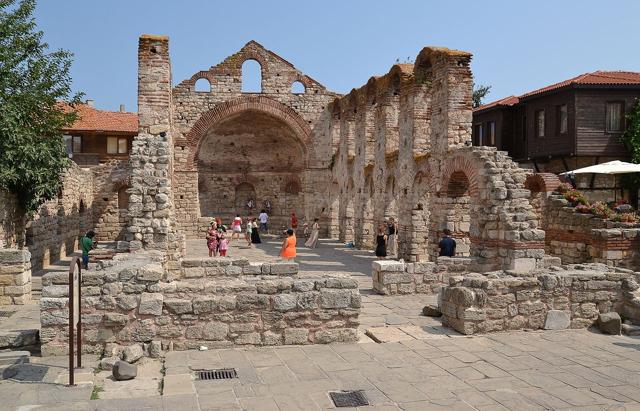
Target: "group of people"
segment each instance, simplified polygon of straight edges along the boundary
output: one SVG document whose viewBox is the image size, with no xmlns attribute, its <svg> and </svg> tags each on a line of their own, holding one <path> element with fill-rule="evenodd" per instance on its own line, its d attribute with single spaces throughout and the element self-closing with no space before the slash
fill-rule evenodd
<svg viewBox="0 0 640 411">
<path fill-rule="evenodd" d="M 398 226 L 394 218 L 390 217 L 388 221 L 379 225 L 376 240 L 376 244 L 375 255 L 380 258 L 392 257 L 397 257 L 398 248 L 397 243 Z M 454 257 L 456 254 L 456 242 L 452 237 L 452 232 L 448 229 L 443 229 L 443 238 L 438 242 L 439 252 L 439 256 Z"/>
</svg>

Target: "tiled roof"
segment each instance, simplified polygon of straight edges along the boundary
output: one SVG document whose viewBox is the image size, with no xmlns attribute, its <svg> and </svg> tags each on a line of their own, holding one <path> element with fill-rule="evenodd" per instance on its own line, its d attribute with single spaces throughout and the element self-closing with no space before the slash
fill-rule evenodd
<svg viewBox="0 0 640 411">
<path fill-rule="evenodd" d="M 483 105 L 472 110 L 475 112 L 481 111 L 489 109 L 500 106 L 511 106 L 518 103 L 520 99 L 516 96 L 512 95 L 496 101 Z"/>
<path fill-rule="evenodd" d="M 99 110 L 86 104 L 81 104 L 75 107 L 79 117 L 75 123 L 64 131 L 94 131 L 117 132 L 123 132 L 137 134 L 138 130 L 138 117 L 137 113 L 125 112 L 116 112 L 103 110 Z"/>
<path fill-rule="evenodd" d="M 477 112 L 482 111 L 499 106 L 511 106 L 518 103 L 521 99 L 545 93 L 574 85 L 589 85 L 634 86 L 640 86 L 640 72 L 612 71 L 594 71 L 596 72 L 582 74 L 567 80 L 560 82 L 529 92 L 523 94 L 519 96 L 511 96 L 480 106 L 472 111 Z"/>
<path fill-rule="evenodd" d="M 526 93 L 520 96 L 522 98 L 551 91 L 575 84 L 586 85 L 640 85 L 640 73 L 636 72 L 614 71 L 596 71 L 591 73 L 586 73 L 564 81 L 547 86 L 543 88 Z"/>
</svg>

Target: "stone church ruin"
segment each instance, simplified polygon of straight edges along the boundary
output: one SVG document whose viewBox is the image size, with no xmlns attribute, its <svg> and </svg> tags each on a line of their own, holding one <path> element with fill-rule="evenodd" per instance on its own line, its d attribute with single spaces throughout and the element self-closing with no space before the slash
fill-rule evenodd
<svg viewBox="0 0 640 411">
<path fill-rule="evenodd" d="M 11 193 L 0 192 L 4 249 L 0 252 L 1 304 L 22 304 L 30 298 L 32 272 L 75 250 L 78 235 L 95 226 L 102 241 L 118 241 L 118 251 L 134 253 L 118 255 L 85 277 L 85 345 L 96 352 L 109 343 L 123 344 L 161 342 L 163 347 L 301 344 L 356 340 L 360 297 L 355 280 L 332 275 L 300 279 L 297 264 L 184 258 L 185 239 L 202 238 L 212 217 L 228 222 L 237 214 L 256 216 L 262 207 L 270 210 L 272 228 L 286 227 L 292 210 L 304 221 L 320 220 L 321 235 L 372 250 L 377 226 L 391 216 L 399 222 L 398 261 L 374 262 L 373 289 L 380 294 L 440 293 L 446 323 L 464 333 L 542 327 L 548 310 L 566 310 L 576 328 L 592 324 L 600 311 L 623 310 L 632 318 L 640 320 L 635 269 L 639 228 L 582 218 L 554 191 L 559 183 L 554 175 L 531 173 L 494 148 L 471 146 L 471 53 L 437 47 L 424 47 L 413 64 L 399 64 L 345 95 L 332 92 L 279 56 L 252 40 L 235 54 L 173 86 L 168 37 L 142 35 L 138 47 L 138 133 L 133 140 L 129 160 L 108 162 L 91 168 L 72 166 L 63 177 L 65 187 L 58 199 L 48 202 L 26 229 Z M 43 353 L 64 351 L 67 308 L 65 276 L 50 272 L 44 276 L 41 309 Z M 260 66 L 260 92 L 243 92 L 243 65 L 251 60 Z M 458 244 L 455 258 L 438 258 L 438 242 L 445 228 L 451 230 Z M 561 264 L 603 263 L 602 273 L 575 274 L 581 267 L 559 268 Z"/>
</svg>

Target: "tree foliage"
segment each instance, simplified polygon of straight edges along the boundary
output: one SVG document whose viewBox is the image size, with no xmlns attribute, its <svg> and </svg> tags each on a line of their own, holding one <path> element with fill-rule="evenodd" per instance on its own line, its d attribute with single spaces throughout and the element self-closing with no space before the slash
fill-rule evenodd
<svg viewBox="0 0 640 411">
<path fill-rule="evenodd" d="M 635 105 L 629 114 L 625 116 L 627 128 L 620 138 L 622 142 L 631 155 L 631 161 L 635 163 L 640 163 L 640 99 L 636 99 Z M 635 191 L 640 187 L 640 176 L 636 173 L 623 175 L 621 178 L 621 186 Z"/>
<path fill-rule="evenodd" d="M 479 85 L 473 83 L 472 90 L 472 108 L 476 108 L 482 105 L 483 98 L 490 93 L 491 86 Z"/>
<path fill-rule="evenodd" d="M 81 94 L 71 97 L 71 80 L 69 72 L 72 60 L 72 54 L 64 50 L 49 51 L 49 45 L 43 41 L 43 32 L 38 30 L 33 15 L 36 4 L 35 0 L 0 0 L 0 187 L 7 189 L 16 195 L 22 207 L 28 215 L 33 214 L 43 202 L 56 197 L 61 188 L 60 173 L 69 165 L 61 130 L 75 122 L 76 115 L 72 107 L 80 102 Z M 65 107 L 59 102 L 66 102 Z"/>
</svg>

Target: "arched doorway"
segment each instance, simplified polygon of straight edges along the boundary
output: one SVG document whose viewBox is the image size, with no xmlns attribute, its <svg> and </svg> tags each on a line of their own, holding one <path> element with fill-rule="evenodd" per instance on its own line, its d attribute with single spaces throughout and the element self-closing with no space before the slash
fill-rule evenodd
<svg viewBox="0 0 640 411">
<path fill-rule="evenodd" d="M 296 131 L 283 119 L 261 110 L 244 110 L 224 118 L 212 125 L 206 132 L 200 141 L 196 161 L 198 176 L 200 215 L 204 217 L 219 217 L 224 220 L 232 217 L 237 213 L 244 215 L 257 213 L 263 208 L 269 208 L 271 212 L 270 220 L 273 227 L 286 226 L 291 210 L 304 210 L 303 188 L 299 175 L 306 169 L 307 163 L 306 147 Z M 248 206 L 250 202 L 253 206 L 251 211 Z"/>
</svg>

